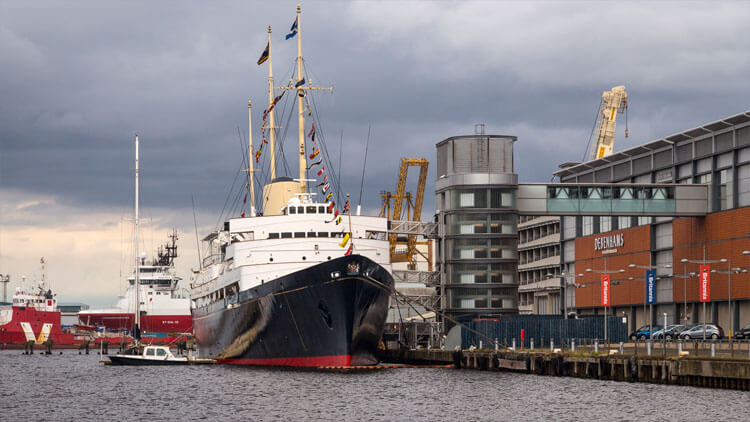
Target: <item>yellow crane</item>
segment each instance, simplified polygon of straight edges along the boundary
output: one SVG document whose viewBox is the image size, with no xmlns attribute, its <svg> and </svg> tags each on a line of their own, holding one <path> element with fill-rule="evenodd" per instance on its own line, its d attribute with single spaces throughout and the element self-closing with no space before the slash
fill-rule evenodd
<svg viewBox="0 0 750 422">
<path fill-rule="evenodd" d="M 401 158 L 396 194 L 385 192 L 380 195 L 384 200 L 379 216 L 386 217 L 392 220 L 420 221 L 428 170 L 428 161 L 423 158 Z M 391 262 L 408 262 L 412 268 L 416 266 L 416 254 L 422 255 L 428 261 L 428 270 L 432 271 L 432 250 L 430 241 L 417 241 L 417 235 L 408 235 L 400 238 L 397 234 L 389 234 Z M 420 169 L 416 192 L 413 204 L 411 194 L 405 191 L 409 167 L 419 167 Z M 418 250 L 417 245 L 428 245 L 428 255 L 426 256 Z M 406 216 L 403 211 L 405 201 L 407 208 Z M 391 209 L 391 200 L 393 200 L 393 206 Z"/>
<path fill-rule="evenodd" d="M 616 124 L 616 115 L 627 111 L 627 93 L 624 86 L 615 86 L 609 91 L 602 92 L 602 98 L 592 136 L 596 141 L 591 147 L 588 152 L 588 160 L 595 160 L 609 155 L 613 152 L 614 142 L 614 135 Z M 625 138 L 629 135 L 627 127 L 627 118 L 626 121 Z"/>
</svg>

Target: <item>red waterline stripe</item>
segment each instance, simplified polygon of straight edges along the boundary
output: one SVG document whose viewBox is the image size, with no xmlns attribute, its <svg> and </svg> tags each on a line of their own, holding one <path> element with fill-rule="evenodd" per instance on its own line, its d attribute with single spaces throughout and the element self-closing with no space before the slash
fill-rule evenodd
<svg viewBox="0 0 750 422">
<path fill-rule="evenodd" d="M 222 364 L 247 365 L 270 366 L 314 367 L 329 366 L 349 366 L 351 362 L 351 355 L 334 355 L 332 356 L 296 357 L 255 359 L 217 359 L 217 363 Z"/>
</svg>

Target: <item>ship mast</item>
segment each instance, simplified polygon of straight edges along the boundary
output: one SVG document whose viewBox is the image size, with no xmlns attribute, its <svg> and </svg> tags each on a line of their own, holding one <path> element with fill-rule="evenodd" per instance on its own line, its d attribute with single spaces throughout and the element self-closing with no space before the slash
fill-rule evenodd
<svg viewBox="0 0 750 422">
<path fill-rule="evenodd" d="M 250 210 L 250 216 L 255 216 L 255 205 L 254 182 L 254 171 L 252 137 L 252 123 L 251 102 L 249 99 L 248 104 L 248 141 L 249 147 L 248 154 L 248 162 L 249 166 L 248 169 L 249 179 L 250 203 L 251 201 Z"/>
<path fill-rule="evenodd" d="M 140 259 L 138 251 L 139 239 L 139 139 L 136 133 L 135 140 L 135 194 L 134 207 L 135 259 L 135 317 L 134 336 L 136 341 L 140 340 L 140 278 Z"/>
<path fill-rule="evenodd" d="M 270 128 L 269 126 L 270 148 L 270 176 L 272 182 L 276 177 L 275 145 L 275 122 L 274 111 L 272 108 L 269 113 L 269 120 Z M 269 105 L 269 109 L 272 103 L 273 105 L 274 95 L 272 64 L 271 29 L 270 24 L 268 27 L 268 69 Z"/>
<path fill-rule="evenodd" d="M 303 92 L 304 86 L 300 85 L 297 89 L 298 113 L 299 159 L 299 173 L 300 193 L 307 193 L 306 172 L 307 163 L 305 154 L 304 121 Z M 297 4 L 297 45 L 298 49 L 297 58 L 297 85 L 303 80 L 302 73 L 301 33 L 301 5 Z"/>
</svg>

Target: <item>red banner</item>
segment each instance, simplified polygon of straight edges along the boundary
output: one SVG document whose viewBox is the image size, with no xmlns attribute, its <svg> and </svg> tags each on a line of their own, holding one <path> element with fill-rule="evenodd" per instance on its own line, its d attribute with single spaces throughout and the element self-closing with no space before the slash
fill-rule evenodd
<svg viewBox="0 0 750 422">
<path fill-rule="evenodd" d="M 602 274 L 601 279 L 601 298 L 602 306 L 610 306 L 610 279 L 608 274 Z"/>
<path fill-rule="evenodd" d="M 710 302 L 710 265 L 700 265 L 700 302 Z"/>
</svg>

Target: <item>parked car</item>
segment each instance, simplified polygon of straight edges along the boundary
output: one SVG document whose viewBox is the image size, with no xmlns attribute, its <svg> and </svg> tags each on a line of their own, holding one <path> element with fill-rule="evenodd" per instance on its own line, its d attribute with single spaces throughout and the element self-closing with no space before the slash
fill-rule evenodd
<svg viewBox="0 0 750 422">
<path fill-rule="evenodd" d="M 679 337 L 686 340 L 689 339 L 702 339 L 704 335 L 704 324 L 697 324 L 691 328 L 680 333 Z M 724 330 L 720 326 L 713 324 L 705 324 L 705 338 L 715 339 L 724 338 Z"/>
<path fill-rule="evenodd" d="M 732 334 L 735 338 L 740 339 L 750 339 L 750 324 L 749 322 L 746 326 L 740 329 L 736 330 L 736 332 Z"/>
<path fill-rule="evenodd" d="M 673 339 L 678 337 L 679 333 L 685 330 L 687 326 L 680 324 L 672 324 L 661 330 L 654 332 L 653 337 L 655 339 L 660 339 L 665 338 L 669 340 Z"/>
<path fill-rule="evenodd" d="M 649 325 L 645 325 L 630 333 L 629 337 L 632 341 L 637 339 L 642 340 L 650 338 L 652 333 L 654 333 L 659 330 L 660 330 L 664 327 L 658 324 L 654 324 L 650 326 Z"/>
</svg>

